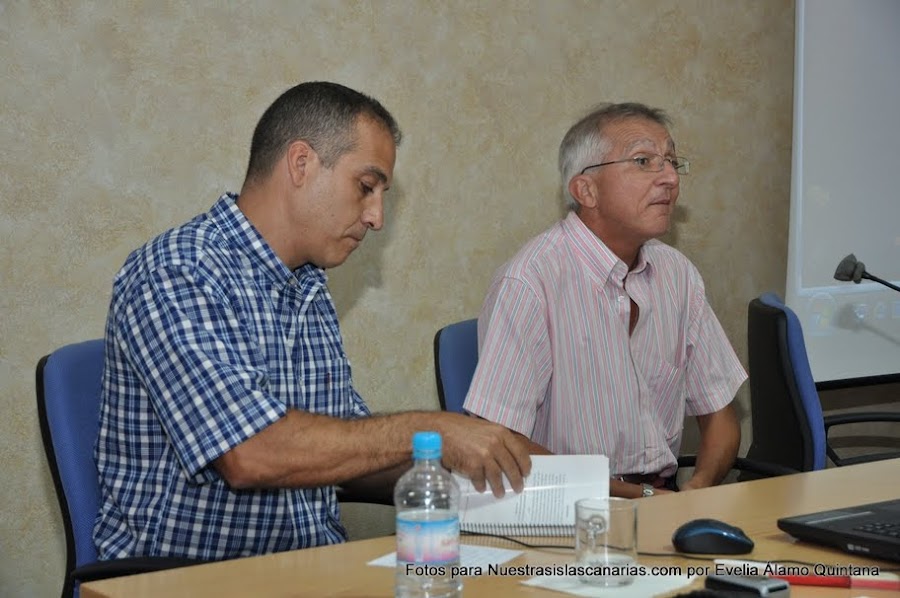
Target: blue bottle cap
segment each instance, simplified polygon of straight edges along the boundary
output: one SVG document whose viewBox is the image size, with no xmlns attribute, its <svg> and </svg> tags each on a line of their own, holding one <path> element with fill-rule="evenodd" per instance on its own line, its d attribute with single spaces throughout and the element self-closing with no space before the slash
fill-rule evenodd
<svg viewBox="0 0 900 598">
<path fill-rule="evenodd" d="M 440 433 L 431 431 L 417 432 L 413 435 L 413 459 L 438 459 L 441 457 L 442 445 L 442 439 Z"/>
</svg>

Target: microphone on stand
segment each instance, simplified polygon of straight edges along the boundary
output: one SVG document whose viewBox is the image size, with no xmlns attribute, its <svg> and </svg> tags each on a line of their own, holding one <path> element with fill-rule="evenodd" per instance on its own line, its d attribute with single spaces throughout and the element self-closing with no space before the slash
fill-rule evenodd
<svg viewBox="0 0 900 598">
<path fill-rule="evenodd" d="M 852 281 L 858 285 L 862 279 L 871 280 L 894 290 L 900 292 L 900 287 L 868 273 L 865 269 L 864 263 L 856 259 L 855 255 L 851 253 L 841 260 L 836 269 L 834 275 L 835 279 L 841 281 Z"/>
</svg>

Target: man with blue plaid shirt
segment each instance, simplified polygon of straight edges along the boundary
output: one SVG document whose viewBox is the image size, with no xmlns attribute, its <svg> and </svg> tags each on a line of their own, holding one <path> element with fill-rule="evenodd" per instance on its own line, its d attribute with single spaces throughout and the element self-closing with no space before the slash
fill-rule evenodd
<svg viewBox="0 0 900 598">
<path fill-rule="evenodd" d="M 370 229 L 379 230 L 383 223 L 383 198 L 391 183 L 400 130 L 390 113 L 376 100 L 335 83 L 303 83 L 285 92 L 265 111 L 253 135 L 248 171 L 240 195 L 224 194 L 206 213 L 154 239 L 130 255 L 115 279 L 106 330 L 106 350 L 99 432 L 95 451 L 101 484 L 101 507 L 93 533 L 101 559 L 154 555 L 214 560 L 344 542 L 335 486 L 390 495 L 394 480 L 409 466 L 411 437 L 416 430 L 437 430 L 444 436 L 446 465 L 502 496 L 504 474 L 519 492 L 530 467 L 527 441 L 499 425 L 453 413 L 413 412 L 373 417 L 354 387 L 324 269 L 341 265 Z"/>
</svg>

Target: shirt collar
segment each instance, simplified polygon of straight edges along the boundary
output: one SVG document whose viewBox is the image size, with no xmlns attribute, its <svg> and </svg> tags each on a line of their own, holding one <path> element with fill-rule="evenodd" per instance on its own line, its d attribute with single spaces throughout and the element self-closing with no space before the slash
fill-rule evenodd
<svg viewBox="0 0 900 598">
<path fill-rule="evenodd" d="M 600 238 L 589 229 L 573 210 L 566 217 L 562 222 L 563 229 L 575 253 L 588 269 L 603 285 L 611 279 L 621 286 L 625 278 L 629 273 L 627 265 L 606 246 Z M 648 273 L 652 270 L 652 264 L 647 258 L 644 244 L 639 251 L 636 264 L 630 274 L 640 274 L 649 268 Z"/>
<path fill-rule="evenodd" d="M 311 264 L 304 264 L 292 272 L 277 256 L 269 245 L 247 218 L 237 205 L 238 194 L 229 192 L 222 195 L 212 207 L 209 214 L 211 221 L 217 225 L 231 244 L 249 256 L 260 269 L 277 284 L 289 284 L 296 287 L 297 283 L 309 282 L 316 286 L 325 284 L 327 280 L 324 270 Z"/>
</svg>

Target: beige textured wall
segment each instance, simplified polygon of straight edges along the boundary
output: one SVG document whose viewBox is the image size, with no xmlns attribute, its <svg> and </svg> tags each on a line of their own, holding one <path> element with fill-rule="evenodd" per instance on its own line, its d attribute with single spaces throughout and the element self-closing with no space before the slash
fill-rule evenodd
<svg viewBox="0 0 900 598">
<path fill-rule="evenodd" d="M 396 114 L 405 132 L 384 228 L 330 276 L 359 390 L 378 411 L 437 407 L 431 352 L 432 335 L 442 324 L 475 315 L 492 272 L 529 237 L 548 227 L 561 213 L 555 162 L 556 148 L 566 127 L 596 101 L 635 99 L 669 109 L 680 152 L 693 159 L 693 173 L 683 181 L 680 218 L 669 240 L 692 258 L 706 277 L 709 297 L 743 360 L 745 356 L 745 306 L 753 294 L 783 286 L 789 193 L 794 5 L 788 1 L 567 1 L 428 2 L 422 1 L 299 2 L 238 0 L 221 9 L 216 2 L 0 2 L 0 237 L 0 385 L 3 482 L 0 491 L 0 596 L 51 596 L 58 592 L 64 555 L 60 521 L 35 418 L 33 368 L 39 357 L 58 345 L 101 335 L 111 278 L 129 251 L 151 236 L 208 208 L 223 190 L 240 188 L 252 129 L 262 110 L 284 89 L 301 80 L 332 79 L 374 94 Z"/>
</svg>

